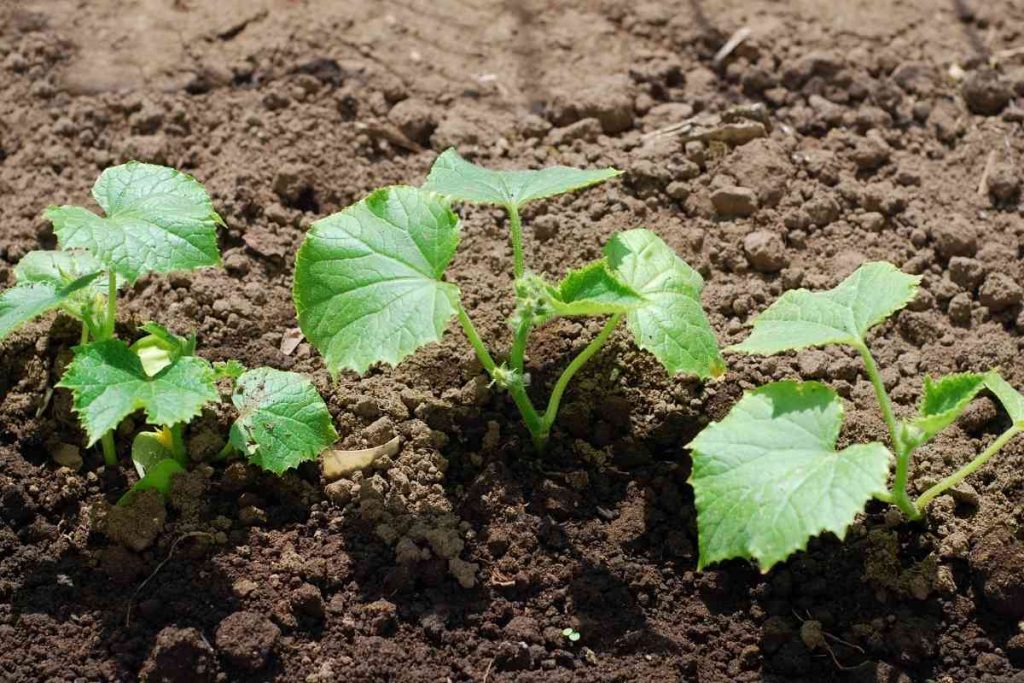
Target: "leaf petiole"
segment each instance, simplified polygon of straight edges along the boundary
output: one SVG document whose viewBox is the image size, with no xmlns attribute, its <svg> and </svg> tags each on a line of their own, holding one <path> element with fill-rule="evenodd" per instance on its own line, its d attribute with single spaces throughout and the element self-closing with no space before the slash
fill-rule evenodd
<svg viewBox="0 0 1024 683">
<path fill-rule="evenodd" d="M 928 489 L 918 498 L 915 505 L 919 516 L 933 499 L 956 485 L 968 476 L 979 469 L 1021 431 L 1020 426 L 1014 425 L 1005 431 L 979 455 L 954 473 Z"/>
<path fill-rule="evenodd" d="M 115 329 L 116 319 L 117 275 L 112 269 L 108 273 L 108 281 L 106 311 L 106 319 L 104 339 L 113 337 Z"/>
<path fill-rule="evenodd" d="M 862 358 L 866 372 L 873 386 L 885 422 L 889 432 L 896 459 L 896 467 L 891 495 L 893 503 L 910 519 L 915 520 L 921 517 L 919 510 L 911 500 L 907 492 L 910 462 L 913 449 L 903 442 L 893 410 L 891 400 L 886 390 L 877 365 L 870 351 L 864 342 L 852 344 Z"/>
<path fill-rule="evenodd" d="M 508 212 L 514 261 L 514 276 L 517 280 L 522 277 L 525 271 L 525 261 L 523 245 L 521 217 L 517 206 L 511 203 L 504 205 Z"/>
<path fill-rule="evenodd" d="M 106 466 L 117 466 L 117 456 L 113 438 L 113 431 L 111 430 L 103 434 L 101 438 L 101 446 Z"/>
</svg>

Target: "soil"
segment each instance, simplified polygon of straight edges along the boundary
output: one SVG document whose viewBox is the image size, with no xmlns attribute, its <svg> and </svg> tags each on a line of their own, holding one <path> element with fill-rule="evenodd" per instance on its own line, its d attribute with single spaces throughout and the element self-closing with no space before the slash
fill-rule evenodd
<svg viewBox="0 0 1024 683">
<path fill-rule="evenodd" d="M 128 508 L 110 507 L 134 478 L 125 450 L 136 423 L 120 427 L 122 466 L 109 469 L 83 442 L 64 391 L 51 391 L 79 333 L 73 321 L 51 315 L 5 340 L 0 369 L 0 672 L 2 680 L 559 681 L 1024 681 L 1024 441 L 1017 441 L 915 525 L 874 502 L 842 541 L 826 536 L 766 575 L 738 560 L 695 572 L 695 520 L 685 443 L 755 384 L 787 377 L 821 378 L 848 399 L 844 441 L 885 438 L 870 387 L 852 353 L 835 348 L 764 359 L 730 357 L 731 372 L 712 386 L 669 376 L 620 332 L 573 382 L 546 456 L 535 456 L 506 395 L 491 389 L 457 328 L 401 365 L 331 382 L 317 353 L 296 340 L 290 285 L 293 255 L 309 223 L 388 183 L 420 183 L 437 153 L 448 146 L 493 167 L 616 165 L 624 178 L 526 211 L 531 267 L 552 277 L 595 257 L 612 232 L 644 224 L 706 276 L 705 302 L 723 344 L 742 339 L 752 316 L 789 287 L 829 288 L 866 259 L 887 259 L 924 278 L 920 297 L 870 340 L 901 414 L 918 401 L 922 374 L 1000 367 L 1014 385 L 1023 386 L 1021 300 L 1024 6 L 1011 0 L 813 2 L 618 0 L 385 0 L 355 4 L 326 0 L 31 0 L 0 5 L 0 285 L 24 252 L 56 243 L 42 212 L 48 204 L 84 203 L 100 169 L 132 158 L 180 167 L 204 181 L 227 224 L 221 236 L 225 268 L 143 279 L 123 296 L 119 332 L 129 338 L 146 319 L 198 333 L 202 355 L 310 373 L 327 400 L 346 448 L 372 447 L 401 436 L 400 452 L 328 487 L 313 464 L 277 479 L 239 464 L 196 465 L 165 504 L 142 495 Z M 463 242 L 451 274 L 487 342 L 507 349 L 511 256 L 500 212 L 466 207 Z M 918 491 L 966 461 L 1006 426 L 1007 417 L 985 396 L 914 463 Z M 534 389 L 542 396 L 568 358 L 596 333 L 600 322 L 562 322 L 541 329 L 528 354 Z M 206 414 L 188 433 L 194 455 L 217 453 L 230 414 Z M 715 53 L 743 27 L 750 35 L 721 60 Z"/>
</svg>

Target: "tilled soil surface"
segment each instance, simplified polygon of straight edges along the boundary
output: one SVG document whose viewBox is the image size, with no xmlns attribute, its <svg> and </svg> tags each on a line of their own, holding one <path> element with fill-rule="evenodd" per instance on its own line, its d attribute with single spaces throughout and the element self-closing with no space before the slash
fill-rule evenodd
<svg viewBox="0 0 1024 683">
<path fill-rule="evenodd" d="M 924 278 L 920 296 L 871 340 L 900 413 L 913 409 L 924 375 L 999 366 L 1015 386 L 1024 385 L 1021 361 L 1024 6 L 1012 0 L 688 1 L 244 0 L 7 0 L 0 13 L 0 285 L 24 252 L 56 243 L 42 212 L 48 204 L 84 203 L 101 168 L 130 159 L 174 165 L 204 181 L 224 219 L 224 269 L 145 278 L 123 296 L 120 333 L 128 337 L 148 318 L 198 335 L 203 356 L 308 372 L 324 393 L 347 448 L 380 444 L 400 434 L 401 452 L 351 479 L 327 486 L 311 464 L 278 479 L 235 464 L 198 464 L 166 503 L 145 496 L 130 508 L 109 509 L 134 478 L 125 452 L 137 424 L 120 429 L 122 467 L 106 469 L 95 451 L 73 452 L 82 440 L 64 390 L 51 391 L 78 335 L 73 321 L 50 316 L 7 339 L 0 363 L 0 677 L 4 680 L 560 681 L 1024 681 L 1024 441 L 1016 442 L 915 525 L 875 502 L 842 541 L 825 537 L 765 576 L 743 561 L 695 572 L 695 518 L 684 444 L 753 385 L 789 376 L 826 380 L 848 399 L 844 441 L 885 438 L 870 388 L 853 353 L 835 348 L 767 359 L 730 357 L 731 372 L 714 386 L 670 377 L 620 332 L 570 387 L 548 454 L 534 456 L 508 397 L 491 388 L 458 329 L 401 365 L 331 382 L 317 353 L 304 343 L 287 355 L 281 345 L 296 325 L 290 292 L 293 256 L 309 223 L 388 183 L 420 183 L 437 153 L 448 146 L 493 167 L 616 165 L 625 176 L 583 193 L 538 204 L 527 212 L 527 255 L 533 268 L 552 278 L 595 257 L 612 232 L 643 224 L 655 231 L 706 276 L 705 303 L 723 344 L 742 339 L 752 316 L 790 287 L 831 287 L 866 259 L 887 259 Z M 509 344 L 511 252 L 500 212 L 466 208 L 463 241 L 451 274 L 488 343 L 500 351 Z M 921 452 L 915 467 L 918 490 L 962 464 L 1006 427 L 1007 418 L 989 398 L 980 398 L 954 428 Z M 562 322 L 540 330 L 528 356 L 534 388 L 543 396 L 561 367 L 598 331 L 600 322 Z M 231 414 L 208 413 L 189 430 L 193 456 L 217 452 Z M 715 53 L 742 28 L 750 34 L 721 60 Z"/>
</svg>

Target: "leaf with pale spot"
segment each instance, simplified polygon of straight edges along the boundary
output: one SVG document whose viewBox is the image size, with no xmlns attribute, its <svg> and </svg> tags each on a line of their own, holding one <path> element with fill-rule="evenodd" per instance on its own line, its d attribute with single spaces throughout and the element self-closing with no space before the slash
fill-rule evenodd
<svg viewBox="0 0 1024 683">
<path fill-rule="evenodd" d="M 200 413 L 204 406 L 219 399 L 214 371 L 208 362 L 195 356 L 183 356 L 151 377 L 145 372 L 139 356 L 120 340 L 110 339 L 74 348 L 74 357 L 57 386 L 70 389 L 73 395 L 73 408 L 79 416 L 88 436 L 88 445 L 92 445 L 105 433 L 115 428 L 126 417 L 138 410 L 145 410 L 147 424 L 162 426 L 188 422 Z"/>
<path fill-rule="evenodd" d="M 458 289 L 441 278 L 454 255 L 459 239 L 459 221 L 444 199 L 434 194 L 410 187 L 382 188 L 363 200 L 313 224 L 297 255 L 293 293 L 300 327 L 305 337 L 324 355 L 329 372 L 335 374 L 346 368 L 363 374 L 372 363 L 383 362 L 394 365 L 424 345 L 440 339 L 458 304 Z"/>
<path fill-rule="evenodd" d="M 105 169 L 93 187 L 93 196 L 105 213 L 102 217 L 84 208 L 75 206 L 50 207 L 44 215 L 52 222 L 60 245 L 65 249 L 86 249 L 111 269 L 131 283 L 147 272 L 165 272 L 219 265 L 220 261 L 216 229 L 223 221 L 213 208 L 209 197 L 202 185 L 192 177 L 171 168 L 134 162 Z"/>
<path fill-rule="evenodd" d="M 304 462 L 315 459 L 338 438 L 327 406 L 309 379 L 300 374 L 261 367 L 244 373 L 238 379 L 232 401 L 240 413 L 230 432 L 231 443 L 251 462 L 269 471 L 279 474 Z"/>
<path fill-rule="evenodd" d="M 685 373 L 704 378 L 719 377 L 726 369 L 713 331 L 701 304 L 702 277 L 681 259 L 654 233 L 645 229 L 635 229 L 616 234 L 604 249 L 611 273 L 644 298 L 645 303 L 630 310 L 627 315 L 627 324 L 639 347 L 652 353 L 671 374 Z"/>
<path fill-rule="evenodd" d="M 803 289 L 789 290 L 755 319 L 751 335 L 742 343 L 732 346 L 728 350 L 752 354 L 769 355 L 783 351 L 833 344 L 862 345 L 869 329 L 902 308 L 915 297 L 921 277 L 900 272 L 893 264 L 885 262 L 870 262 L 864 264 L 832 290 L 813 292 Z"/>
<path fill-rule="evenodd" d="M 482 167 L 465 160 L 453 149 L 448 149 L 437 158 L 422 189 L 436 192 L 456 200 L 518 208 L 529 202 L 587 187 L 618 176 L 622 172 L 612 168 L 588 170 L 561 166 L 554 166 L 536 170 L 495 170 Z"/>
<path fill-rule="evenodd" d="M 698 517 L 699 551 L 698 569 L 729 558 L 755 558 L 764 573 L 796 551 L 805 549 L 809 538 L 829 530 L 841 538 L 869 499 L 886 491 L 890 453 L 881 443 L 858 444 L 837 451 L 835 446 L 842 422 L 842 402 L 834 391 L 821 383 L 785 381 L 769 384 L 745 394 L 722 421 L 710 424 L 688 446 L 693 449 L 693 469 L 690 481 L 694 489 Z"/>
</svg>

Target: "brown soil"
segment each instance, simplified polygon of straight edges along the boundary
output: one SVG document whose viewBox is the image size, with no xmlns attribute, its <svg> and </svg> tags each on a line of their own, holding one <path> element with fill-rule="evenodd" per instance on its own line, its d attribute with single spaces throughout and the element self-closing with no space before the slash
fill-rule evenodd
<svg viewBox="0 0 1024 683">
<path fill-rule="evenodd" d="M 767 359 L 732 358 L 730 375 L 712 387 L 669 377 L 619 333 L 571 387 L 547 457 L 534 456 L 506 396 L 489 388 L 458 330 L 400 366 L 330 383 L 318 355 L 303 343 L 289 356 L 279 349 L 296 324 L 290 294 L 292 258 L 307 225 L 385 183 L 420 183 L 438 151 L 449 146 L 493 166 L 617 165 L 625 178 L 576 196 L 543 203 L 528 211 L 528 258 L 552 278 L 594 257 L 612 232 L 642 224 L 654 229 L 707 277 L 706 302 L 723 343 L 742 338 L 750 317 L 788 287 L 830 287 L 866 259 L 888 259 L 925 278 L 921 296 L 872 340 L 900 412 L 916 403 L 922 374 L 1000 366 L 1016 386 L 1022 386 L 1021 187 L 1024 8 L 1013 0 L 972 1 L 570 0 L 385 0 L 361 3 L 324 0 L 31 0 L 0 5 L 0 285 L 25 251 L 55 244 L 41 211 L 50 203 L 84 202 L 100 168 L 133 158 L 185 168 L 205 182 L 224 218 L 224 269 L 144 279 L 124 297 L 121 333 L 148 319 L 198 333 L 204 356 L 309 372 L 326 397 L 347 447 L 373 446 L 402 435 L 402 451 L 352 480 L 326 488 L 314 466 L 275 479 L 238 464 L 196 467 L 164 508 L 143 496 L 129 509 L 109 509 L 134 476 L 127 467 L 110 470 L 89 450 L 80 469 L 61 468 L 81 439 L 63 391 L 50 394 L 78 330 L 63 317 L 32 324 L 4 342 L 0 371 L 0 676 L 3 680 L 388 680 L 1011 681 L 1024 668 L 1024 442 L 1018 441 L 916 526 L 874 503 L 842 543 L 827 537 L 763 577 L 744 561 L 695 572 L 695 522 L 684 443 L 756 383 L 797 375 L 829 381 L 849 400 L 847 439 L 882 438 L 870 388 L 852 355 L 838 348 Z M 500 349 L 508 342 L 510 252 L 498 212 L 466 208 L 464 238 L 452 275 L 488 342 Z M 919 456 L 917 487 L 950 472 L 1005 426 L 1006 417 L 983 397 L 961 422 Z M 537 391 L 598 328 L 595 322 L 561 322 L 542 330 L 529 353 Z M 215 453 L 229 415 L 210 414 L 190 429 L 193 452 Z M 747 26 L 752 34 L 719 65 L 712 58 L 733 32 Z M 666 127 L 697 115 L 707 143 Z M 567 626 L 583 634 L 575 644 L 560 635 Z"/>
</svg>

